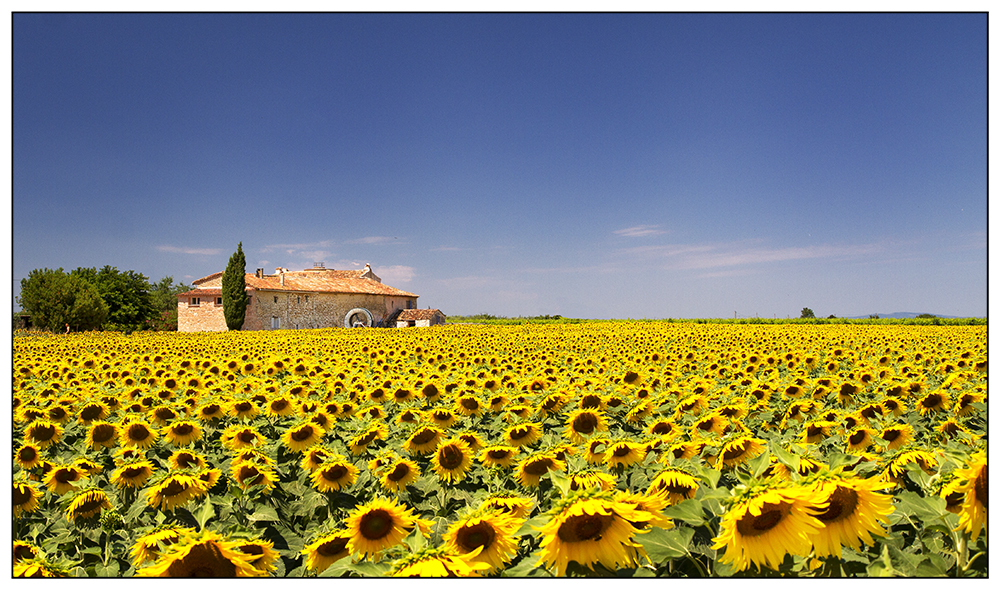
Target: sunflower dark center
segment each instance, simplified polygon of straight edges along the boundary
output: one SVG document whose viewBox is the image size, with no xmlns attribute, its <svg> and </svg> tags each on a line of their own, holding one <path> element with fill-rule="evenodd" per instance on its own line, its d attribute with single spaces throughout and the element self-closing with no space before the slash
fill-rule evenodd
<svg viewBox="0 0 1000 590">
<path fill-rule="evenodd" d="M 722 457 L 724 461 L 731 461 L 739 458 L 746 453 L 745 443 L 741 444 L 738 443 L 731 446 L 723 452 Z"/>
<path fill-rule="evenodd" d="M 552 458 L 544 457 L 543 458 L 532 461 L 525 465 L 524 470 L 527 473 L 533 476 L 541 476 L 548 472 L 553 466 Z"/>
<path fill-rule="evenodd" d="M 489 548 L 492 544 L 495 538 L 496 534 L 492 526 L 485 522 L 481 522 L 471 526 L 463 527 L 458 534 L 458 543 L 464 550 L 464 552 L 470 552 L 479 547 Z"/>
<path fill-rule="evenodd" d="M 624 377 L 624 382 L 628 384 L 632 384 L 636 382 L 639 378 L 638 373 L 631 371 L 627 371 Z"/>
<path fill-rule="evenodd" d="M 285 400 L 280 399 L 272 402 L 271 407 L 272 411 L 279 412 L 285 410 L 289 406 L 289 402 Z"/>
<path fill-rule="evenodd" d="M 197 466 L 198 462 L 194 455 L 190 453 L 182 453 L 177 456 L 177 464 L 183 468 L 186 468 L 193 465 Z"/>
<path fill-rule="evenodd" d="M 479 408 L 479 403 L 476 399 L 472 398 L 465 398 L 461 400 L 461 405 L 466 409 L 471 410 L 475 410 Z"/>
<path fill-rule="evenodd" d="M 305 441 L 312 437 L 314 431 L 311 426 L 306 425 L 290 433 L 291 437 L 294 441 L 299 442 Z"/>
<path fill-rule="evenodd" d="M 168 408 L 158 408 L 154 413 L 155 417 L 161 420 L 170 420 L 176 417 L 176 413 L 172 410 Z"/>
<path fill-rule="evenodd" d="M 491 450 L 487 452 L 488 458 L 495 460 L 502 460 L 506 458 L 510 455 L 510 451 L 505 449 L 500 450 Z"/>
<path fill-rule="evenodd" d="M 454 445 L 447 445 L 439 449 L 438 456 L 439 463 L 442 467 L 449 470 L 458 468 L 462 463 L 464 456 L 460 449 Z"/>
<path fill-rule="evenodd" d="M 661 489 L 666 491 L 672 494 L 678 494 L 686 496 L 691 493 L 692 487 L 685 485 L 676 483 L 674 484 L 662 485 Z"/>
<path fill-rule="evenodd" d="M 236 437 L 240 442 L 247 444 L 253 443 L 257 437 L 255 432 L 249 430 L 245 430 L 238 433 Z"/>
<path fill-rule="evenodd" d="M 143 475 L 147 472 L 145 467 L 127 467 L 123 470 L 122 474 L 125 479 L 134 479 Z"/>
<path fill-rule="evenodd" d="M 56 428 L 51 425 L 39 425 L 32 429 L 32 438 L 38 441 L 47 441 L 53 438 L 56 433 Z"/>
<path fill-rule="evenodd" d="M 356 446 L 361 446 L 369 444 L 376 439 L 378 435 L 378 431 L 371 431 L 362 436 L 357 442 Z"/>
<path fill-rule="evenodd" d="M 341 465 L 337 465 L 326 468 L 323 472 L 324 479 L 335 482 L 338 481 L 347 474 L 347 469 Z"/>
<path fill-rule="evenodd" d="M 168 497 L 176 496 L 182 493 L 189 487 L 185 484 L 176 480 L 171 480 L 169 484 L 162 489 L 162 495 Z"/>
<path fill-rule="evenodd" d="M 807 429 L 807 437 L 813 437 L 821 435 L 823 431 L 822 427 L 810 425 Z"/>
<path fill-rule="evenodd" d="M 600 397 L 596 395 L 591 394 L 583 397 L 580 403 L 580 407 L 587 409 L 599 408 L 601 403 Z"/>
<path fill-rule="evenodd" d="M 394 482 L 398 482 L 404 478 L 410 473 L 410 469 L 408 465 L 404 463 L 400 463 L 395 466 L 392 472 L 388 475 L 388 479 Z"/>
<path fill-rule="evenodd" d="M 573 430 L 579 433 L 588 434 L 592 434 L 598 425 L 597 417 L 593 414 L 588 413 L 584 413 L 575 418 L 572 424 Z"/>
<path fill-rule="evenodd" d="M 983 506 L 983 507 L 988 509 L 988 491 L 987 468 L 985 464 L 981 470 L 975 481 L 974 488 L 975 497 Z"/>
<path fill-rule="evenodd" d="M 167 571 L 168 575 L 172 577 L 210 578 L 216 577 L 223 578 L 232 578 L 236 576 L 236 566 L 224 556 L 218 546 L 210 541 L 194 546 L 183 559 L 172 562 Z"/>
<path fill-rule="evenodd" d="M 531 432 L 531 429 L 527 427 L 517 427 L 510 432 L 510 438 L 513 440 L 519 440 L 528 437 Z"/>
<path fill-rule="evenodd" d="M 87 406 L 81 410 L 80 417 L 84 420 L 89 421 L 97 419 L 100 416 L 102 408 L 99 405 L 93 404 Z"/>
<path fill-rule="evenodd" d="M 382 509 L 377 509 L 366 513 L 360 518 L 359 528 L 360 532 L 366 539 L 373 540 L 381 539 L 388 535 L 392 529 L 393 523 L 392 515 Z"/>
<path fill-rule="evenodd" d="M 348 542 L 348 538 L 339 538 L 339 537 L 322 544 L 317 549 L 317 553 L 322 556 L 327 557 L 331 557 L 341 553 L 345 550 Z"/>
<path fill-rule="evenodd" d="M 865 440 L 867 436 L 867 431 L 861 430 L 856 432 L 849 437 L 849 440 L 852 445 L 857 445 L 861 443 Z"/>
<path fill-rule="evenodd" d="M 882 438 L 890 442 L 894 441 L 902 435 L 902 431 L 895 429 L 891 429 L 886 431 L 882 434 Z"/>
<path fill-rule="evenodd" d="M 850 488 L 838 486 L 834 493 L 830 496 L 828 508 L 823 512 L 815 516 L 820 520 L 827 523 L 833 522 L 847 518 L 854 514 L 858 503 L 858 495 L 856 491 Z"/>
<path fill-rule="evenodd" d="M 38 455 L 37 451 L 32 447 L 25 447 L 19 451 L 18 456 L 19 460 L 23 462 L 31 462 L 37 459 Z"/>
<path fill-rule="evenodd" d="M 613 457 L 622 458 L 628 456 L 631 452 L 631 448 L 627 445 L 622 445 L 617 447 L 616 447 L 612 453 Z"/>
<path fill-rule="evenodd" d="M 192 433 L 194 429 L 193 425 L 185 423 L 184 424 L 180 424 L 173 427 L 173 434 L 180 436 L 185 436 Z"/>
<path fill-rule="evenodd" d="M 673 425 L 668 422 L 659 422 L 654 425 L 651 431 L 654 434 L 660 435 L 664 435 L 668 434 L 674 430 Z"/>
<path fill-rule="evenodd" d="M 27 486 L 14 485 L 12 494 L 13 506 L 20 506 L 30 501 L 32 496 Z"/>
<path fill-rule="evenodd" d="M 420 445 L 425 444 L 429 442 L 435 438 L 437 434 L 436 431 L 429 429 L 424 429 L 413 436 L 412 441 L 416 444 Z"/>
<path fill-rule="evenodd" d="M 75 481 L 78 479 L 78 474 L 75 470 L 71 469 L 59 469 L 53 474 L 53 478 L 60 483 L 67 483 Z"/>
<path fill-rule="evenodd" d="M 923 407 L 930 409 L 936 407 L 941 404 L 943 399 L 940 394 L 930 394 L 920 402 Z"/>
<path fill-rule="evenodd" d="M 94 494 L 89 496 L 83 503 L 76 507 L 75 511 L 79 514 L 91 512 L 99 508 L 105 500 L 103 497 Z"/>
<path fill-rule="evenodd" d="M 764 534 L 778 525 L 782 521 L 789 510 L 790 504 L 781 503 L 777 504 L 764 503 L 761 508 L 761 514 L 757 516 L 753 516 L 748 513 L 745 517 L 738 520 L 736 526 L 739 533 L 745 537 L 758 536 Z"/>
<path fill-rule="evenodd" d="M 585 514 L 571 516 L 558 528 L 557 535 L 562 542 L 572 543 L 586 541 L 599 541 L 604 531 L 609 527 L 614 519 L 614 515 L 596 515 Z"/>
</svg>

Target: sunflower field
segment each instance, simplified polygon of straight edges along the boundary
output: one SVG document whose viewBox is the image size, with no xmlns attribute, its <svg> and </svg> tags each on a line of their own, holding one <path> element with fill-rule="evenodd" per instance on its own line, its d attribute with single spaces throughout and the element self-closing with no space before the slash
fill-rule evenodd
<svg viewBox="0 0 1000 590">
<path fill-rule="evenodd" d="M 145 577 L 615 576 L 620 577 L 792 576 L 987 576 L 987 326 L 711 324 L 624 321 L 595 323 L 500 326 L 455 325 L 423 329 L 42 335 L 18 331 L 13 338 L 13 572 L 14 576 Z"/>
</svg>

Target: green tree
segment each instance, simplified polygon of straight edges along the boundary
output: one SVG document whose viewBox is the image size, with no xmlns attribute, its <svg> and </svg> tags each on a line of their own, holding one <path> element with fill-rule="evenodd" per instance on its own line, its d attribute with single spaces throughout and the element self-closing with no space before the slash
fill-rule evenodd
<svg viewBox="0 0 1000 590">
<path fill-rule="evenodd" d="M 120 271 L 116 268 L 107 265 L 99 270 L 95 268 L 78 268 L 71 273 L 94 285 L 107 307 L 108 311 L 105 328 L 109 329 L 130 331 L 144 328 L 147 322 L 157 315 L 150 296 L 148 279 L 143 275 L 132 270 Z"/>
<path fill-rule="evenodd" d="M 168 276 L 155 283 L 151 284 L 150 293 L 152 304 L 156 314 L 147 324 L 152 330 L 169 331 L 177 331 L 177 295 L 190 290 L 190 286 L 183 283 L 175 285 L 173 277 Z"/>
<path fill-rule="evenodd" d="M 801 318 L 814 318 L 816 317 L 814 313 L 810 308 L 806 307 L 804 307 L 801 311 Z"/>
<path fill-rule="evenodd" d="M 229 330 L 240 330 L 244 322 L 248 299 L 246 292 L 245 273 L 246 263 L 244 254 L 242 250 L 242 243 L 240 242 L 237 250 L 231 257 L 222 277 L 222 290 L 223 308 L 226 324 Z"/>
<path fill-rule="evenodd" d="M 62 268 L 54 270 L 46 268 L 33 270 L 27 278 L 21 280 L 21 292 L 17 299 L 22 309 L 31 315 L 31 321 L 34 326 L 61 333 L 67 324 L 73 331 L 100 329 L 108 316 L 108 308 L 95 286 L 77 275 L 65 273 Z"/>
</svg>

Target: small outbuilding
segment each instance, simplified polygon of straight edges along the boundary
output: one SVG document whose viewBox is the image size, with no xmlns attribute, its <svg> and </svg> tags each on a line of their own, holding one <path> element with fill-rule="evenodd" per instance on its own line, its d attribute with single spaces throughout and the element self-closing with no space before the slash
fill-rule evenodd
<svg viewBox="0 0 1000 590">
<path fill-rule="evenodd" d="M 439 309 L 405 309 L 400 312 L 396 319 L 396 328 L 415 327 L 426 327 L 438 325 L 444 325 L 446 321 L 446 316 Z"/>
</svg>

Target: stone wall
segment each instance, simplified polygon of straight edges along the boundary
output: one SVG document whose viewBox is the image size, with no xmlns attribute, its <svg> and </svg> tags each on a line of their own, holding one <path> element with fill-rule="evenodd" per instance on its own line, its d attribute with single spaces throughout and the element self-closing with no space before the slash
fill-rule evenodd
<svg viewBox="0 0 1000 590">
<path fill-rule="evenodd" d="M 200 297 L 199 305 L 190 305 L 190 297 L 181 297 L 178 301 L 178 331 L 184 332 L 203 331 L 227 331 L 222 305 L 216 303 L 216 295 Z"/>
</svg>

